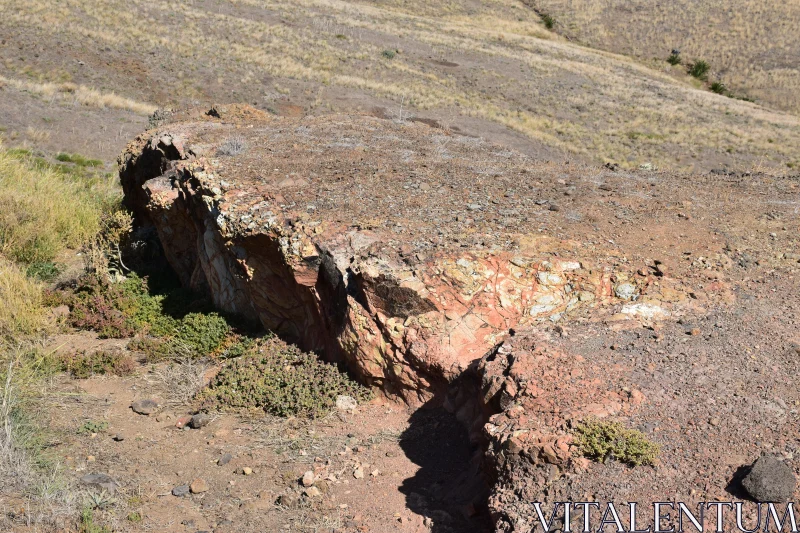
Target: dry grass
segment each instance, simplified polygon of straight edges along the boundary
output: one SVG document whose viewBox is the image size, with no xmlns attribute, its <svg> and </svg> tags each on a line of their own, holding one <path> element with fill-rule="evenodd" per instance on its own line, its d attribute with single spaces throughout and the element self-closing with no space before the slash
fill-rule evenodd
<svg viewBox="0 0 800 533">
<path fill-rule="evenodd" d="M 708 61 L 712 67 L 711 78 L 720 80 L 738 94 L 750 96 L 771 106 L 797 113 L 800 109 L 800 38 L 797 31 L 797 22 L 800 18 L 800 1 L 765 2 L 754 0 L 734 0 L 727 2 L 699 2 L 695 0 L 673 0 L 666 2 L 651 0 L 636 0 L 624 2 L 610 2 L 595 0 L 526 0 L 529 4 L 555 16 L 560 23 L 557 30 L 591 46 L 646 59 L 657 58 L 663 68 L 669 68 L 665 60 L 673 49 L 679 49 L 685 62 L 700 59 Z"/>
<path fill-rule="evenodd" d="M 55 39 L 91 42 L 99 49 L 108 48 L 147 67 L 151 81 L 140 88 L 161 105 L 198 100 L 271 102 L 276 98 L 305 99 L 310 107 L 323 104 L 328 87 L 391 101 L 417 117 L 423 111 L 442 116 L 474 117 L 509 127 L 552 149 L 551 153 L 574 154 L 596 162 L 613 161 L 632 168 L 644 163 L 686 169 L 720 163 L 749 170 L 757 163 L 786 168 L 800 154 L 800 118 L 711 93 L 632 59 L 575 45 L 546 30 L 534 11 L 512 0 L 475 4 L 464 0 L 434 3 L 412 0 L 402 2 L 325 0 L 224 0 L 213 5 L 195 2 L 173 3 L 168 8 L 141 0 L 74 0 L 55 9 L 43 0 L 9 0 L 0 7 L 0 23 L 10 32 L 51 42 Z M 102 80 L 105 85 L 125 90 L 128 80 L 123 62 L 118 75 Z M 381 53 L 386 49 L 401 50 L 391 60 Z M 437 64 L 441 59 L 459 64 L 457 68 Z"/>
<path fill-rule="evenodd" d="M 46 318 L 47 314 L 43 304 L 42 285 L 28 277 L 23 269 L 0 256 L 0 299 L 3 303 L 0 307 L 0 351 L 7 344 L 12 344 L 15 339 L 37 336 L 48 329 Z"/>
<path fill-rule="evenodd" d="M 28 263 L 51 261 L 63 248 L 78 248 L 97 233 L 103 209 L 119 195 L 111 179 L 95 175 L 88 175 L 83 172 L 73 173 L 71 168 L 48 165 L 41 160 L 25 155 L 21 156 L 6 152 L 0 146 L 0 254 L 17 261 Z"/>
<path fill-rule="evenodd" d="M 140 102 L 111 93 L 102 92 L 85 86 L 67 82 L 63 83 L 53 83 L 22 80 L 0 76 L 0 87 L 7 86 L 21 91 L 28 92 L 52 101 L 60 101 L 78 105 L 100 108 L 112 108 L 128 110 L 136 113 L 150 115 L 156 110 L 156 106 Z M 38 143 L 43 140 L 33 136 L 31 140 Z"/>
</svg>

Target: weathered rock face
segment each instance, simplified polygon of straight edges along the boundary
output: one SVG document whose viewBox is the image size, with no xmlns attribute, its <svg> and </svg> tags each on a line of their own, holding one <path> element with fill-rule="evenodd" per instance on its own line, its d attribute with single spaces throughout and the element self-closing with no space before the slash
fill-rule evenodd
<svg viewBox="0 0 800 533">
<path fill-rule="evenodd" d="M 344 360 L 363 380 L 413 404 L 427 400 L 514 329 L 530 324 L 588 315 L 590 309 L 607 308 L 606 317 L 616 312 L 652 321 L 674 312 L 673 302 L 685 300 L 685 292 L 655 271 L 637 278 L 630 269 L 594 250 L 588 253 L 576 241 L 543 237 L 537 226 L 552 212 L 531 190 L 542 178 L 531 173 L 531 161 L 470 138 L 447 135 L 423 125 L 398 124 L 373 118 L 345 116 L 297 120 L 273 119 L 247 107 L 234 108 L 221 118 L 200 115 L 150 131 L 138 138 L 121 158 L 121 176 L 128 204 L 143 223 L 155 225 L 168 259 L 185 286 L 210 293 L 219 308 L 259 320 L 267 328 L 332 360 Z M 238 155 L 225 155 L 232 139 L 246 149 Z"/>
<path fill-rule="evenodd" d="M 675 285 L 653 274 L 636 278 L 629 268 L 616 268 L 597 254 L 581 251 L 579 242 L 545 237 L 537 231 L 542 213 L 553 213 L 529 191 L 528 181 L 537 182 L 526 159 L 466 137 L 450 136 L 426 126 L 394 123 L 368 117 L 345 116 L 281 121 L 245 107 L 232 109 L 223 118 L 200 116 L 153 130 L 138 138 L 121 158 L 121 175 L 127 202 L 142 222 L 155 225 L 168 259 L 185 286 L 210 293 L 219 308 L 259 320 L 267 328 L 332 360 L 344 360 L 363 380 L 413 404 L 428 400 L 513 330 L 527 324 L 587 315 L 588 310 L 619 304 L 612 310 L 647 319 L 665 317 L 684 295 Z M 225 144 L 232 140 L 246 147 L 242 154 L 226 155 Z"/>
</svg>

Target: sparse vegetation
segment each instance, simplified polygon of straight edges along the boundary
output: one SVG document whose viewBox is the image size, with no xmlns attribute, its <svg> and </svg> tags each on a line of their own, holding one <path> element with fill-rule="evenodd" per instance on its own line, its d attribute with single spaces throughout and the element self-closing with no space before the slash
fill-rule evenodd
<svg viewBox="0 0 800 533">
<path fill-rule="evenodd" d="M 682 60 L 679 54 L 673 53 L 668 57 L 667 62 L 671 65 L 675 66 L 681 64 Z"/>
<path fill-rule="evenodd" d="M 60 153 L 56 155 L 56 160 L 63 162 L 70 163 L 83 167 L 99 167 L 103 165 L 102 161 L 95 159 L 90 159 L 78 154 Z"/>
<path fill-rule="evenodd" d="M 202 395 L 203 404 L 206 409 L 245 409 L 258 408 L 276 416 L 302 416 L 315 418 L 323 416 L 335 407 L 337 395 L 348 395 L 360 401 L 366 401 L 370 396 L 370 391 L 352 380 L 332 365 L 321 361 L 316 355 L 301 351 L 272 337 L 263 338 L 246 354 L 227 363 Z"/>
<path fill-rule="evenodd" d="M 63 355 L 58 358 L 59 370 L 70 373 L 74 377 L 80 379 L 85 379 L 95 375 L 113 374 L 119 376 L 125 376 L 131 374 L 135 367 L 135 362 L 130 356 L 123 353 L 115 352 L 107 352 L 102 351 L 89 352 L 83 351 L 70 355 Z"/>
<path fill-rule="evenodd" d="M 726 87 L 722 82 L 716 81 L 715 81 L 709 87 L 711 91 L 717 94 L 724 95 L 724 94 L 728 94 L 728 91 Z"/>
<path fill-rule="evenodd" d="M 383 50 L 381 54 L 384 58 L 389 59 L 393 59 L 396 55 L 396 50 L 387 49 Z"/>
<path fill-rule="evenodd" d="M 88 420 L 82 425 L 81 425 L 77 432 L 79 434 L 91 434 L 100 433 L 104 432 L 108 430 L 108 422 L 104 421 Z"/>
<path fill-rule="evenodd" d="M 599 461 L 604 461 L 610 458 L 634 466 L 655 464 L 660 450 L 660 446 L 648 440 L 643 433 L 635 430 L 626 429 L 621 423 L 597 420 L 590 420 L 578 425 L 575 431 L 576 441 L 581 453 L 588 458 Z"/>
</svg>

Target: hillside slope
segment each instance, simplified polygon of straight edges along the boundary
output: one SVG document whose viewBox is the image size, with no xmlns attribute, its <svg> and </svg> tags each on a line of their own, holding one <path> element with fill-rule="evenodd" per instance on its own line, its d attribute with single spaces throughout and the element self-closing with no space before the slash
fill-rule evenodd
<svg viewBox="0 0 800 533">
<path fill-rule="evenodd" d="M 432 4 L 416 0 L 403 2 L 322 0 L 201 0 L 171 4 L 169 9 L 143 0 L 71 0 L 56 7 L 41 1 L 8 0 L 0 6 L 0 38 L 11 45 L 0 49 L 0 75 L 8 80 L 81 84 L 161 106 L 199 103 L 244 101 L 283 115 L 359 110 L 400 120 L 416 118 L 498 142 L 539 158 L 610 162 L 632 167 L 647 163 L 662 167 L 703 170 L 725 167 L 738 170 L 794 165 L 800 152 L 800 118 L 699 90 L 624 57 L 579 47 L 544 29 L 538 16 L 527 6 L 510 0 L 488 3 L 463 0 Z M 6 83 L 5 91 L 19 91 L 17 83 Z"/>
</svg>

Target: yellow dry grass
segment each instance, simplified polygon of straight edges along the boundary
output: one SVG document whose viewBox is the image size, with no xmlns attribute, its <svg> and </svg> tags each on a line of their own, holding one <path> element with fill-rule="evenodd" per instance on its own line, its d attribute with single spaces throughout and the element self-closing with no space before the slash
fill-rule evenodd
<svg viewBox="0 0 800 533">
<path fill-rule="evenodd" d="M 513 0 L 478 3 L 456 0 L 432 3 L 419 0 L 388 1 L 302 0 L 222 0 L 212 5 L 191 1 L 170 3 L 168 7 L 143 0 L 66 0 L 55 6 L 43 0 L 6 0 L 0 8 L 0 24 L 43 38 L 91 42 L 145 62 L 153 73 L 162 72 L 158 87 L 173 98 L 159 105 L 188 103 L 207 93 L 209 80 L 221 86 L 268 93 L 259 80 L 273 77 L 270 87 L 280 87 L 281 97 L 292 94 L 288 83 L 302 84 L 306 93 L 321 95 L 330 86 L 390 100 L 411 114 L 429 111 L 440 116 L 475 117 L 507 126 L 557 151 L 600 162 L 613 161 L 631 167 L 646 163 L 690 170 L 703 160 L 716 158 L 742 170 L 761 165 L 784 168 L 797 163 L 800 150 L 800 118 L 715 94 L 676 79 L 668 73 L 618 55 L 577 46 L 544 29 L 536 13 Z M 231 91 L 213 96 L 214 100 L 233 101 L 239 98 Z M 457 70 L 435 65 L 436 60 L 454 61 L 460 65 Z M 399 47 L 400 53 L 389 60 L 382 53 Z M 108 79 L 109 84 L 126 82 Z"/>
<path fill-rule="evenodd" d="M 800 113 L 800 35 L 797 30 L 797 23 L 800 19 L 800 0 L 769 2 L 755 0 L 730 0 L 722 3 L 692 0 L 630 0 L 623 2 L 611 2 L 599 0 L 526 0 L 529 4 L 555 17 L 557 30 L 591 46 L 648 59 L 657 58 L 663 62 L 673 49 L 679 49 L 687 61 L 703 59 L 712 66 L 712 79 L 721 81 L 735 92 L 755 98 L 777 108 Z"/>
<path fill-rule="evenodd" d="M 151 114 L 158 108 L 153 105 L 140 102 L 120 96 L 112 92 L 106 93 L 84 86 L 68 82 L 60 83 L 40 82 L 11 78 L 0 76 L 0 89 L 5 85 L 18 90 L 28 92 L 52 101 L 56 100 L 73 104 L 99 108 L 112 108 L 128 110 L 140 114 Z M 31 139 L 35 141 L 40 141 L 40 139 Z"/>
<path fill-rule="evenodd" d="M 47 329 L 45 308 L 42 302 L 42 286 L 27 276 L 23 269 L 0 256 L 0 299 L 3 303 L 0 307 L 0 351 L 4 351 L 7 344 L 16 344 L 20 339 L 36 335 Z"/>
</svg>

